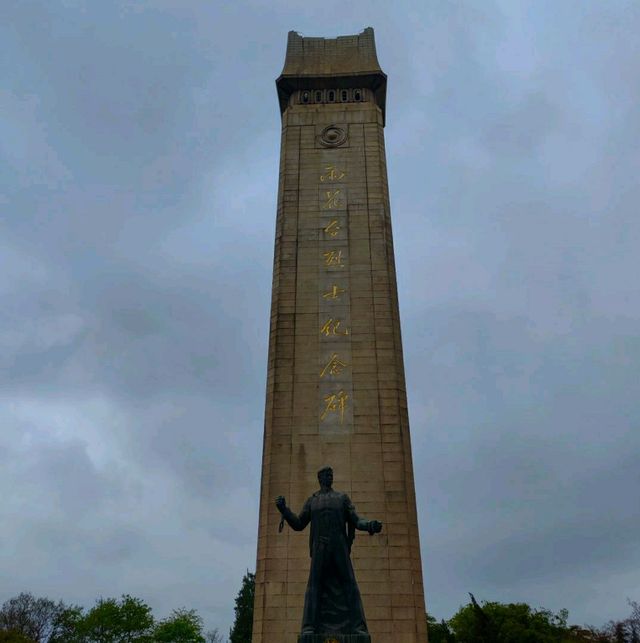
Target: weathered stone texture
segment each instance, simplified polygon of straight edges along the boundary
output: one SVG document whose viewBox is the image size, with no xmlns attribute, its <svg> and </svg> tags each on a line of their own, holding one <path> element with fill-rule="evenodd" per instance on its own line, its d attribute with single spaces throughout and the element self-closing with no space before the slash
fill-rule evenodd
<svg viewBox="0 0 640 643">
<path fill-rule="evenodd" d="M 316 471 L 327 463 L 335 469 L 335 488 L 348 493 L 361 515 L 384 521 L 383 533 L 373 538 L 359 533 L 351 553 L 373 643 L 423 643 L 427 640 L 421 564 L 397 296 L 383 132 L 384 78 L 376 60 L 372 29 L 359 35 L 332 40 L 308 39 L 290 35 L 286 66 L 279 82 L 283 127 L 276 232 L 256 578 L 253 643 L 296 643 L 298 634 L 309 567 L 308 533 L 278 532 L 280 517 L 273 500 L 281 493 L 294 511 L 299 511 L 305 499 L 317 488 Z M 349 86 L 369 90 L 362 102 L 300 104 L 300 90 L 332 87 L 338 72 Z M 348 134 L 345 143 L 335 148 L 321 144 L 322 130 L 333 124 Z M 347 398 L 343 409 L 327 410 L 327 398 L 340 392 Z M 344 366 L 322 373 L 334 354 Z M 322 332 L 327 319 L 341 321 L 336 331 Z M 323 63 L 320 52 L 341 51 Z M 340 198 L 331 202 L 326 193 L 338 190 Z"/>
</svg>

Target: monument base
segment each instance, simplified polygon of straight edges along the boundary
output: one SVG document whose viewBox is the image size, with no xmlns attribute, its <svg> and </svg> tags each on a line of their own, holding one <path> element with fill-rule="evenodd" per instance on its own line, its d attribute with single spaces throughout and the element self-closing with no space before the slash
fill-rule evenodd
<svg viewBox="0 0 640 643">
<path fill-rule="evenodd" d="M 298 643 L 371 643 L 371 638 L 369 634 L 306 634 L 298 636 Z"/>
</svg>

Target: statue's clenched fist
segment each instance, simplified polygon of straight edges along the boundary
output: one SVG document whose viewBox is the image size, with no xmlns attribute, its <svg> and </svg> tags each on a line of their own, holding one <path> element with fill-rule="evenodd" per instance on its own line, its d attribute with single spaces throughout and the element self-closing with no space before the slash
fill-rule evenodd
<svg viewBox="0 0 640 643">
<path fill-rule="evenodd" d="M 369 523 L 368 531 L 371 535 L 376 533 L 380 533 L 382 529 L 382 522 L 381 522 L 377 520 L 370 520 Z"/>
<path fill-rule="evenodd" d="M 275 499 L 275 503 L 277 508 L 281 513 L 286 507 L 286 501 L 284 496 L 280 495 Z"/>
</svg>

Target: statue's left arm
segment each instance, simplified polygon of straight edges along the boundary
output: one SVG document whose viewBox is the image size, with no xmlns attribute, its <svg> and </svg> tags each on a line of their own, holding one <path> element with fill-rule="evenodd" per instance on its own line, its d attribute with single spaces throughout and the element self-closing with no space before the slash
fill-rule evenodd
<svg viewBox="0 0 640 643">
<path fill-rule="evenodd" d="M 348 522 L 356 529 L 362 531 L 366 531 L 370 534 L 380 533 L 382 529 L 382 522 L 375 520 L 367 520 L 359 517 L 349 497 L 345 495 L 346 510 Z"/>
</svg>

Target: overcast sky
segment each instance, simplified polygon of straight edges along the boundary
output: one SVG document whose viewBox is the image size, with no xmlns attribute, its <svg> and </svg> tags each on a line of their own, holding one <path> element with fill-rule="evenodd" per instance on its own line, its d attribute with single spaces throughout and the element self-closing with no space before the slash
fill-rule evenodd
<svg viewBox="0 0 640 643">
<path fill-rule="evenodd" d="M 627 615 L 626 597 L 640 601 L 640 217 L 640 110 L 640 4 L 636 2 L 535 1 L 293 2 L 3 0 L 0 4 L 0 150 L 0 602 L 23 590 L 90 606 L 97 597 L 130 593 L 146 600 L 160 617 L 181 606 L 197 608 L 209 626 L 228 630 L 241 577 L 255 559 L 280 126 L 274 81 L 282 69 L 288 30 L 332 38 L 374 26 L 380 63 L 389 77 L 386 141 L 427 605 L 436 618 L 449 618 L 472 590 L 479 599 L 515 601 L 570 611 L 570 622 L 597 624 Z"/>
</svg>

